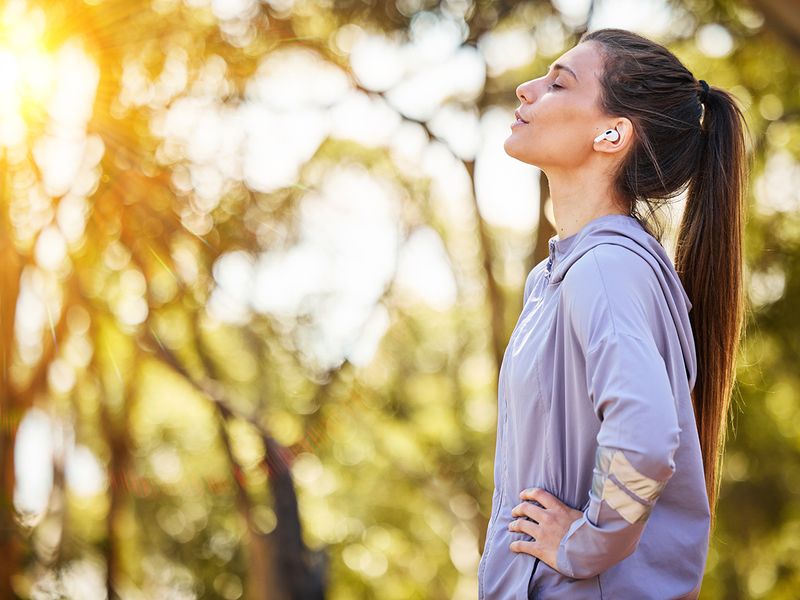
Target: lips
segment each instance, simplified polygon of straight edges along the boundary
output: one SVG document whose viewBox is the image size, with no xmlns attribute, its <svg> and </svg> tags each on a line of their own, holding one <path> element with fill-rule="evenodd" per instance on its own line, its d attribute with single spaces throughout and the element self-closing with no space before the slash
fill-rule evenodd
<svg viewBox="0 0 800 600">
<path fill-rule="evenodd" d="M 514 112 L 516 118 L 525 123 L 527 123 L 529 122 L 522 118 L 518 110 L 515 110 L 515 114 Z"/>
</svg>

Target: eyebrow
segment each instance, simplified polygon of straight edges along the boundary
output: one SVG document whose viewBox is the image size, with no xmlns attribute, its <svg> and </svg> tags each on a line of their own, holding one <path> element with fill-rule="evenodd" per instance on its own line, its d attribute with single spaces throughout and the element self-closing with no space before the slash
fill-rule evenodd
<svg viewBox="0 0 800 600">
<path fill-rule="evenodd" d="M 552 65 L 551 64 L 550 68 L 556 70 L 562 70 L 566 71 L 571 74 L 576 81 L 579 81 L 577 76 L 575 72 L 571 68 L 566 65 L 560 63 L 556 63 Z"/>
</svg>

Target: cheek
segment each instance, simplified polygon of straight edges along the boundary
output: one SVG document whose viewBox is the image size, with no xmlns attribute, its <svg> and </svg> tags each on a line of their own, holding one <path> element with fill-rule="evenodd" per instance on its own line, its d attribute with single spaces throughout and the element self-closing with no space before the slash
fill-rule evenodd
<svg viewBox="0 0 800 600">
<path fill-rule="evenodd" d="M 585 158 L 586 153 L 592 149 L 592 138 L 586 135 L 587 130 L 591 135 L 591 130 L 587 128 L 577 119 L 561 118 L 554 120 L 540 118 L 530 124 L 514 129 L 505 144 L 505 149 L 512 156 L 539 166 L 557 165 L 564 166 L 580 164 Z"/>
<path fill-rule="evenodd" d="M 543 108 L 541 120 L 547 126 L 550 131 L 555 130 L 559 132 L 562 137 L 572 137 L 579 138 L 585 132 L 591 132 L 592 115 L 582 105 L 569 102 L 558 103 L 552 102 L 547 106 Z"/>
<path fill-rule="evenodd" d="M 577 106 L 562 102 L 555 102 L 556 98 L 553 98 L 554 102 L 542 103 L 540 110 L 535 113 L 531 124 L 517 130 L 513 135 L 519 135 L 521 144 L 532 150 L 543 160 L 564 165 L 580 163 L 592 147 L 592 118 L 582 106 Z"/>
</svg>

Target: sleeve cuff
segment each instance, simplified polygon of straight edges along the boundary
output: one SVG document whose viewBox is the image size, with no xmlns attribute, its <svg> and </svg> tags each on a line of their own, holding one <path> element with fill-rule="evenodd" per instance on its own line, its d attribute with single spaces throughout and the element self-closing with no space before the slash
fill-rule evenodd
<svg viewBox="0 0 800 600">
<path fill-rule="evenodd" d="M 556 563 L 557 570 L 568 577 L 577 578 L 581 578 L 576 575 L 574 567 L 568 557 L 567 544 L 576 531 L 585 524 L 592 525 L 589 523 L 585 510 L 582 515 L 572 523 L 560 542 L 557 552 Z"/>
</svg>

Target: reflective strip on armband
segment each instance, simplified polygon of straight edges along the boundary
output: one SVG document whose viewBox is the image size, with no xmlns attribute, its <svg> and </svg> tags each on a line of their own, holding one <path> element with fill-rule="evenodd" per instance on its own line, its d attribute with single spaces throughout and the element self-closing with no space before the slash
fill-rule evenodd
<svg viewBox="0 0 800 600">
<path fill-rule="evenodd" d="M 664 487 L 667 481 L 659 481 L 646 476 L 636 470 L 621 450 L 600 446 L 596 450 L 595 470 L 593 475 L 592 492 L 595 497 L 605 502 L 631 524 L 647 519 L 654 502 Z M 597 522 L 598 503 L 595 514 L 589 516 L 593 522 Z"/>
</svg>

